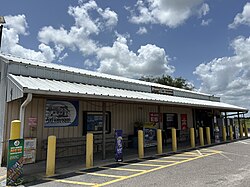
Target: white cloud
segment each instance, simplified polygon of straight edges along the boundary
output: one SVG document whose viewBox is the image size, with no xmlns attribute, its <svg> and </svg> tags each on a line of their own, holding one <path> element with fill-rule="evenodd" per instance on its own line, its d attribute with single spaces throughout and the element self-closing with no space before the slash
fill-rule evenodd
<svg viewBox="0 0 250 187">
<path fill-rule="evenodd" d="M 250 37 L 246 38 L 241 36 L 233 40 L 230 46 L 234 49 L 235 55 L 228 57 L 216 58 L 208 63 L 204 63 L 199 65 L 196 69 L 194 73 L 199 77 L 202 82 L 200 91 L 222 96 L 222 100 L 233 104 L 240 105 L 245 107 L 250 108 L 250 100 L 249 96 L 250 90 Z"/>
<path fill-rule="evenodd" d="M 203 3 L 201 7 L 198 11 L 199 17 L 203 17 L 203 16 L 207 15 L 210 10 L 209 5 L 207 3 Z"/>
<path fill-rule="evenodd" d="M 203 20 L 205 19 L 203 19 L 201 23 L 202 26 L 208 26 L 212 21 L 212 19 Z"/>
<path fill-rule="evenodd" d="M 79 2 L 80 5 L 74 7 L 70 6 L 68 10 L 68 14 L 74 17 L 75 23 L 69 30 L 64 29 L 63 27 L 56 29 L 51 26 L 43 27 L 38 34 L 38 39 L 39 37 L 40 42 L 47 44 L 53 43 L 55 50 L 59 45 L 62 50 L 59 52 L 62 52 L 64 48 L 68 48 L 72 50 L 78 50 L 84 55 L 90 55 L 95 53 L 98 48 L 98 43 L 90 38 L 93 35 L 97 35 L 103 30 L 108 29 L 112 29 L 116 25 L 118 21 L 118 17 L 116 13 L 108 8 L 104 10 L 98 6 L 94 0 L 90 0 L 89 2 L 84 3 L 80 1 Z M 98 14 L 96 18 L 90 16 L 91 14 L 96 13 Z"/>
<path fill-rule="evenodd" d="M 248 2 L 247 2 L 244 7 L 242 13 L 238 13 L 235 17 L 233 23 L 232 23 L 227 26 L 231 29 L 233 29 L 239 26 L 240 25 L 245 25 L 250 26 L 250 3 Z"/>
<path fill-rule="evenodd" d="M 48 46 L 44 45 L 40 45 L 39 47 L 40 51 L 37 51 L 25 48 L 19 44 L 19 35 L 28 35 L 27 28 L 28 28 L 28 24 L 27 24 L 25 15 L 18 15 L 14 16 L 5 16 L 6 23 L 4 26 L 3 32 L 2 45 L 1 50 L 5 53 L 24 58 L 33 59 L 49 62 L 53 61 L 53 60 L 55 56 L 52 49 Z"/>
<path fill-rule="evenodd" d="M 145 34 L 147 33 L 147 29 L 144 27 L 140 27 L 138 31 L 136 33 L 140 35 Z"/>
<path fill-rule="evenodd" d="M 97 58 L 100 62 L 100 66 L 97 71 L 128 77 L 138 78 L 144 75 L 151 75 L 156 76 L 154 75 L 170 74 L 174 72 L 174 67 L 169 65 L 168 57 L 165 52 L 165 50 L 154 45 L 150 44 L 144 45 L 146 46 L 141 46 L 139 50 L 135 53 L 129 50 L 127 43 L 127 38 L 121 35 L 118 35 L 116 41 L 114 42 L 112 47 L 101 47 L 97 53 Z"/>
<path fill-rule="evenodd" d="M 209 7 L 207 3 L 202 4 L 204 0 L 188 0 L 182 1 L 184 0 L 148 0 L 142 1 L 144 0 L 138 0 L 135 6 L 135 10 L 130 9 L 131 15 L 130 21 L 133 23 L 140 24 L 147 24 L 151 23 L 156 24 L 161 24 L 167 26 L 171 28 L 174 28 L 184 23 L 189 17 L 198 12 L 199 15 L 202 16 L 206 15 L 209 11 Z"/>
</svg>

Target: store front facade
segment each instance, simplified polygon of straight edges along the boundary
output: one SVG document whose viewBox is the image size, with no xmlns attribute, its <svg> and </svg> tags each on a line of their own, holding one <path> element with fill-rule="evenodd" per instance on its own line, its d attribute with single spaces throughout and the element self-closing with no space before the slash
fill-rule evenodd
<svg viewBox="0 0 250 187">
<path fill-rule="evenodd" d="M 28 161 L 31 163 L 35 161 L 46 159 L 47 141 L 49 136 L 54 134 L 57 138 L 57 158 L 77 155 L 81 155 L 85 153 L 85 137 L 86 133 L 90 132 L 94 134 L 94 152 L 98 152 L 102 151 L 103 144 L 103 136 L 105 139 L 105 150 L 114 150 L 114 129 L 123 130 L 124 142 L 125 147 L 133 147 L 133 141 L 137 135 L 136 130 L 141 128 L 145 130 L 145 137 L 152 136 L 154 129 L 162 129 L 164 142 L 169 143 L 171 136 L 170 132 L 171 128 L 177 128 L 177 138 L 183 141 L 187 141 L 188 131 L 192 126 L 196 128 L 209 125 L 213 128 L 213 123 L 214 115 L 223 112 L 247 112 L 248 110 L 244 108 L 219 102 L 219 98 L 204 94 L 182 90 L 166 86 L 113 76 L 85 71 L 74 68 L 59 66 L 33 61 L 6 56 L 0 56 L 2 82 L 1 83 L 1 89 L 5 91 L 1 100 L 1 125 L 2 123 L 1 132 L 3 139 L 1 160 L 5 163 L 7 155 L 7 142 L 10 136 L 10 124 L 12 120 L 21 119 L 23 126 L 23 136 L 29 144 L 35 145 L 27 153 L 30 157 Z M 148 146 L 154 145 L 151 137 L 147 141 Z M 27 105 L 23 110 L 23 105 L 26 101 Z M 102 128 L 105 123 L 105 130 Z"/>
</svg>

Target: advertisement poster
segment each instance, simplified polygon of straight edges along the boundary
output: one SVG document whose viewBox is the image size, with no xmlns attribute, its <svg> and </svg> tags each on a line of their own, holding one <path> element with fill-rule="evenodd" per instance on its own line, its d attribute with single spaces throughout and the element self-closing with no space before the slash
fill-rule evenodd
<svg viewBox="0 0 250 187">
<path fill-rule="evenodd" d="M 24 144 L 24 140 L 22 139 L 17 139 L 15 140 L 9 140 L 8 152 L 7 165 L 7 174 L 6 185 L 9 186 L 16 186 L 22 184 L 23 180 L 23 176 L 22 178 L 23 172 L 23 158 Z"/>
<path fill-rule="evenodd" d="M 122 130 L 115 130 L 115 160 L 118 162 L 122 162 L 123 160 L 123 149 L 122 134 Z"/>
<path fill-rule="evenodd" d="M 36 159 L 36 145 L 37 139 L 35 138 L 25 138 L 24 141 L 24 163 L 22 164 L 26 164 L 35 163 Z"/>
<path fill-rule="evenodd" d="M 144 147 L 149 147 L 158 145 L 157 144 L 157 129 L 155 128 L 145 128 L 143 129 L 144 133 Z"/>
<path fill-rule="evenodd" d="M 181 130 L 186 130 L 188 128 L 187 125 L 187 114 L 181 114 Z"/>
<path fill-rule="evenodd" d="M 61 101 L 47 100 L 46 104 L 45 117 L 45 127 L 60 127 L 77 126 L 78 124 L 78 119 L 79 103 L 76 101 Z"/>
</svg>

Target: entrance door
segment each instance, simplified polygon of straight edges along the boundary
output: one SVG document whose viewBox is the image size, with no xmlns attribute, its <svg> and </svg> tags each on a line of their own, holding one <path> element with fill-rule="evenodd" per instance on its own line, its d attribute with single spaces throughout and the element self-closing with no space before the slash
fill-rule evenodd
<svg viewBox="0 0 250 187">
<path fill-rule="evenodd" d="M 171 129 L 173 128 L 178 129 L 178 115 L 175 113 L 164 113 L 163 116 L 163 130 L 164 132 L 163 137 L 164 135 L 163 139 L 168 140 L 166 139 L 171 139 Z M 166 141 L 165 142 L 166 144 Z"/>
</svg>

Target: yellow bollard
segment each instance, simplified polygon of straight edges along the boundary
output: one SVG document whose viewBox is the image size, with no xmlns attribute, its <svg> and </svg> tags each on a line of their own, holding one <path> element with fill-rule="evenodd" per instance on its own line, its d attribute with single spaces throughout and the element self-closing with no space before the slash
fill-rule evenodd
<svg viewBox="0 0 250 187">
<path fill-rule="evenodd" d="M 51 176 L 55 174 L 55 165 L 56 149 L 56 136 L 49 136 L 48 139 L 47 157 L 46 170 L 46 176 Z"/>
<path fill-rule="evenodd" d="M 244 126 L 245 136 L 247 139 L 248 135 L 248 129 L 246 124 Z"/>
<path fill-rule="evenodd" d="M 139 158 L 143 158 L 144 156 L 144 139 L 143 141 L 144 137 L 143 132 L 142 130 L 138 130 L 138 152 Z"/>
<path fill-rule="evenodd" d="M 240 131 L 240 138 L 243 138 L 243 129 L 242 124 L 239 125 Z"/>
<path fill-rule="evenodd" d="M 194 128 L 190 128 L 190 139 L 191 147 L 194 148 L 195 148 L 195 139 Z"/>
<path fill-rule="evenodd" d="M 11 123 L 10 139 L 11 140 L 20 139 L 20 135 L 21 121 L 19 120 L 13 120 Z"/>
<path fill-rule="evenodd" d="M 210 145 L 211 143 L 211 138 L 210 131 L 210 127 L 206 127 L 206 134 L 207 144 Z"/>
<path fill-rule="evenodd" d="M 172 128 L 172 151 L 175 152 L 177 151 L 177 142 L 176 133 L 176 129 L 174 128 Z"/>
<path fill-rule="evenodd" d="M 223 126 L 222 132 L 223 138 L 224 143 L 227 139 L 226 134 L 226 126 Z"/>
<path fill-rule="evenodd" d="M 200 146 L 204 146 L 204 141 L 203 132 L 203 128 L 201 127 L 199 127 L 199 134 L 200 142 Z"/>
<path fill-rule="evenodd" d="M 161 129 L 157 129 L 157 152 L 158 154 L 162 154 L 162 133 Z"/>
<path fill-rule="evenodd" d="M 230 140 L 233 140 L 233 132 L 232 125 L 230 125 L 229 130 L 230 136 Z"/>
<path fill-rule="evenodd" d="M 87 133 L 86 138 L 86 168 L 90 168 L 93 167 L 93 134 L 91 133 Z"/>
</svg>

